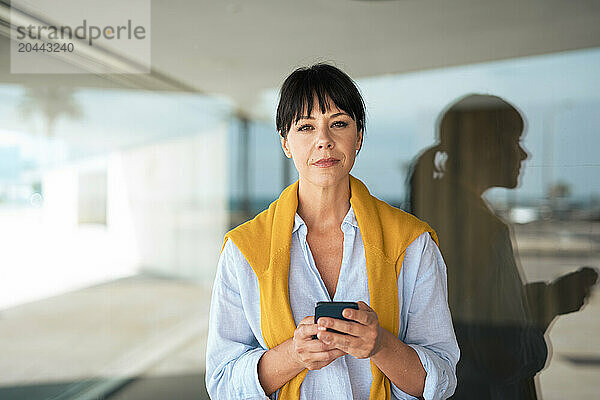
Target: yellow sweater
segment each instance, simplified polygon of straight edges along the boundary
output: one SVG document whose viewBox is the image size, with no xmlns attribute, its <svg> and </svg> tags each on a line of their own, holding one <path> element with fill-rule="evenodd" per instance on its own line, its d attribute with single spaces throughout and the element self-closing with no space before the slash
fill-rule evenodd
<svg viewBox="0 0 600 400">
<path fill-rule="evenodd" d="M 270 349 L 293 337 L 296 327 L 289 302 L 289 288 L 288 283 L 291 240 L 294 218 L 298 204 L 298 180 L 285 189 L 277 200 L 253 219 L 229 231 L 225 236 L 223 247 L 227 239 L 231 239 L 243 254 L 257 276 L 259 284 L 261 311 L 261 331 L 266 344 Z M 364 245 L 369 288 L 370 306 L 377 314 L 380 325 L 397 337 L 399 332 L 399 306 L 397 288 L 397 281 L 407 246 L 424 232 L 429 232 L 434 240 L 438 243 L 437 235 L 426 223 L 372 196 L 361 181 L 350 175 L 350 199 L 359 227 Z M 386 400 L 391 398 L 390 380 L 371 362 L 373 381 L 370 391 L 370 400 Z M 305 369 L 280 389 L 278 399 L 293 400 L 299 399 L 301 383 L 309 370 Z"/>
</svg>

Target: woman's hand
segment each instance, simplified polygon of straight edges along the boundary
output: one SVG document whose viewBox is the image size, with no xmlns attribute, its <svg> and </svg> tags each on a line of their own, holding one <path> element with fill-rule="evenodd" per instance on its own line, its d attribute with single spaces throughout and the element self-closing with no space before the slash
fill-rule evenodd
<svg viewBox="0 0 600 400">
<path fill-rule="evenodd" d="M 316 324 L 314 324 L 314 316 L 308 316 L 303 319 L 295 330 L 292 342 L 291 357 L 301 366 L 310 370 L 318 370 L 328 365 L 339 357 L 347 354 L 343 351 L 338 349 L 334 346 L 326 344 L 318 339 L 313 339 L 313 335 L 317 335 L 318 330 Z"/>
<path fill-rule="evenodd" d="M 339 319 L 323 317 L 319 318 L 318 323 L 318 338 L 325 343 L 353 356 L 358 359 L 369 358 L 378 353 L 383 346 L 383 328 L 380 327 L 376 313 L 365 302 L 359 301 L 359 310 L 347 308 L 342 312 L 345 318 L 353 320 L 353 322 L 345 321 Z M 324 331 L 328 328 L 334 329 L 340 332 L 346 333 L 347 335 Z"/>
</svg>

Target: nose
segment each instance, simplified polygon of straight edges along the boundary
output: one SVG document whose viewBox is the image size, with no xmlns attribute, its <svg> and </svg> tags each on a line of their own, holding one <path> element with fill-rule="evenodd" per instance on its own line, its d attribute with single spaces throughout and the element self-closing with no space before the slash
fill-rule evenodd
<svg viewBox="0 0 600 400">
<path fill-rule="evenodd" d="M 527 159 L 529 155 L 528 154 L 520 144 L 519 146 L 520 157 L 521 161 L 522 161 Z"/>
<path fill-rule="evenodd" d="M 333 140 L 330 134 L 330 132 L 327 126 L 325 126 L 317 129 L 317 146 L 319 150 L 326 149 L 332 149 L 335 145 Z"/>
</svg>

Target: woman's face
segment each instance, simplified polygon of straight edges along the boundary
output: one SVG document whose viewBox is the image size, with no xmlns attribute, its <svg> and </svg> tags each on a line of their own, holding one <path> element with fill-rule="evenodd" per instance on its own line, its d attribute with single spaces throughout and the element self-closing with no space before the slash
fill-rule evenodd
<svg viewBox="0 0 600 400">
<path fill-rule="evenodd" d="M 463 168 L 469 172 L 466 176 L 468 183 L 473 184 L 485 189 L 493 187 L 501 187 L 512 189 L 518 186 L 519 178 L 523 161 L 528 158 L 528 154 L 522 146 L 521 137 L 521 132 L 511 132 L 510 131 L 492 134 L 496 136 L 496 141 L 493 145 L 486 143 L 484 148 L 467 148 L 462 159 L 467 160 L 472 157 L 473 163 L 463 162 Z"/>
<path fill-rule="evenodd" d="M 509 188 L 517 188 L 519 176 L 521 171 L 522 162 L 528 158 L 528 154 L 522 146 L 521 133 L 505 134 L 505 142 L 501 149 L 502 151 L 502 155 L 499 161 L 496 165 L 496 170 L 499 175 L 497 186 Z"/>
<path fill-rule="evenodd" d="M 338 184 L 349 175 L 354 163 L 356 151 L 360 149 L 362 141 L 362 132 L 358 132 L 356 123 L 349 114 L 337 108 L 333 102 L 329 101 L 331 108 L 322 114 L 318 102 L 314 102 L 310 116 L 302 116 L 297 123 L 292 125 L 285 139 L 281 138 L 282 148 L 287 157 L 292 159 L 299 174 L 299 178 L 320 187 L 332 186 Z"/>
</svg>

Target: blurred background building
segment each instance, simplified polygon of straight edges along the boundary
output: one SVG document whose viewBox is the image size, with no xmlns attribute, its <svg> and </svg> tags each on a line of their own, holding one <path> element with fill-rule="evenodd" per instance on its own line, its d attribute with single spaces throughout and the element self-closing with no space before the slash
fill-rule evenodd
<svg viewBox="0 0 600 400">
<path fill-rule="evenodd" d="M 274 122 L 278 86 L 294 68 L 320 61 L 332 62 L 356 80 L 368 104 L 366 140 L 352 174 L 366 181 L 372 193 L 399 208 L 404 206 L 408 168 L 421 151 L 435 142 L 438 118 L 448 104 L 469 93 L 497 94 L 516 106 L 527 120 L 523 143 L 530 156 L 522 166 L 519 186 L 515 190 L 491 189 L 484 195 L 496 213 L 512 226 L 524 281 L 550 281 L 583 265 L 600 266 L 600 3 L 593 0 L 477 1 L 473 0 L 381 1 L 338 0 L 222 2 L 180 0 L 150 2 L 151 72 L 144 74 L 97 73 L 89 63 L 137 64 L 132 54 L 89 54 L 86 62 L 69 64 L 74 73 L 11 73 L 11 11 L 24 21 L 57 21 L 49 9 L 24 1 L 0 1 L 0 399 L 205 399 L 203 367 L 210 292 L 224 232 L 262 210 L 297 176 L 293 164 L 283 156 Z M 600 303 L 597 284 L 581 311 L 557 318 L 547 336 L 552 350 L 545 367 L 536 377 L 540 399 L 590 399 L 600 390 Z M 43 53 L 50 63 L 66 63 Z"/>
</svg>

